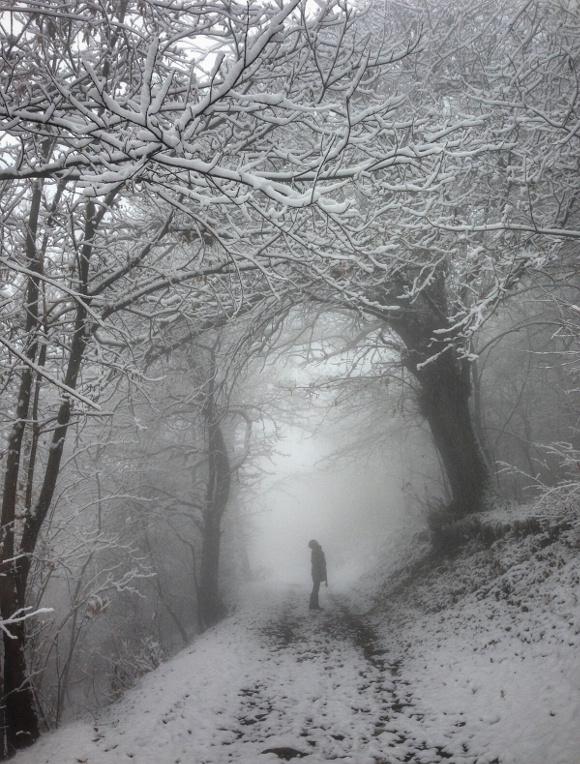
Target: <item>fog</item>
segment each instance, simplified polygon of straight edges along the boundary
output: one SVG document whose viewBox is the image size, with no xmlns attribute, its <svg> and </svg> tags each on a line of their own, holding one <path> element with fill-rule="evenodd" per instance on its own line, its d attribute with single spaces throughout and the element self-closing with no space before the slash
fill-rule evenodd
<svg viewBox="0 0 580 764">
<path fill-rule="evenodd" d="M 378 556 L 387 536 L 404 527 L 417 526 L 423 521 L 421 511 L 409 495 L 410 466 L 415 460 L 430 465 L 427 443 L 422 448 L 415 443 L 415 458 L 408 460 L 408 446 L 403 448 L 395 443 L 378 454 L 361 457 L 346 464 L 331 458 L 338 442 L 326 434 L 311 435 L 297 428 L 288 428 L 278 452 L 268 463 L 269 475 L 264 481 L 253 517 L 254 531 L 250 549 L 250 562 L 255 575 L 296 583 L 308 582 L 310 575 L 310 552 L 307 541 L 314 538 L 320 542 L 326 554 L 330 584 L 344 585 L 370 566 Z"/>
</svg>

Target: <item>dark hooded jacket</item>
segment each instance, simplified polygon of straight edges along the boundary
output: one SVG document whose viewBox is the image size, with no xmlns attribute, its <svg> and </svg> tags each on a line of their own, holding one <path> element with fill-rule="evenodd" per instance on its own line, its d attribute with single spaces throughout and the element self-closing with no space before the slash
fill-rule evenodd
<svg viewBox="0 0 580 764">
<path fill-rule="evenodd" d="M 320 545 L 316 542 L 311 542 L 310 546 L 312 550 L 311 556 L 312 568 L 312 577 L 315 582 L 327 582 L 327 575 L 325 555 Z"/>
</svg>

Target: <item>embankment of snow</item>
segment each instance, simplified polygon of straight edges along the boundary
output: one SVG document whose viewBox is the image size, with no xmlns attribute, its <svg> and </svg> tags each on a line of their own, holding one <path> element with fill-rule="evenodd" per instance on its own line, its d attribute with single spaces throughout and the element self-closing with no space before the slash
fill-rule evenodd
<svg viewBox="0 0 580 764">
<path fill-rule="evenodd" d="M 408 540 L 360 584 L 359 594 L 391 654 L 401 661 L 401 674 L 411 686 L 423 725 L 444 729 L 451 723 L 460 731 L 465 761 L 470 761 L 468 750 L 487 751 L 488 760 L 511 764 L 578 764 L 580 760 L 580 554 L 578 514 L 568 509 L 548 513 L 526 507 L 509 510 L 503 507 L 472 518 L 454 531 L 459 542 L 452 556 L 435 556 L 425 542 L 407 546 Z M 450 744 L 450 753 L 460 756 L 457 746 Z"/>
</svg>

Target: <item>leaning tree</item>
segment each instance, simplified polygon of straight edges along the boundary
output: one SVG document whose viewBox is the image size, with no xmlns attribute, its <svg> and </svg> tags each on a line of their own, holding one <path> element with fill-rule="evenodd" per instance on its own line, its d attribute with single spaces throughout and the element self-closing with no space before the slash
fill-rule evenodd
<svg viewBox="0 0 580 764">
<path fill-rule="evenodd" d="M 364 23 L 377 35 L 406 33 L 420 42 L 414 55 L 405 57 L 375 83 L 376 91 L 389 98 L 406 97 L 397 106 L 398 129 L 396 136 L 410 160 L 371 174 L 362 174 L 352 183 L 358 210 L 357 224 L 348 230 L 355 252 L 344 252 L 338 262 L 320 261 L 317 284 L 304 292 L 309 298 L 339 309 L 350 308 L 383 321 L 385 328 L 398 338 L 401 360 L 417 383 L 419 409 L 427 420 L 450 486 L 453 508 L 460 515 L 481 508 L 489 481 L 489 470 L 474 428 L 470 402 L 474 353 L 473 337 L 502 302 L 516 295 L 533 273 L 567 273 L 577 238 L 577 99 L 578 15 L 574 5 L 564 2 L 527 2 L 518 7 L 503 0 L 489 0 L 476 6 L 459 0 L 412 5 L 395 2 L 373 5 Z M 383 157 L 393 145 L 391 133 L 377 134 L 371 148 Z M 364 102 L 368 93 L 361 88 L 352 98 Z"/>
</svg>

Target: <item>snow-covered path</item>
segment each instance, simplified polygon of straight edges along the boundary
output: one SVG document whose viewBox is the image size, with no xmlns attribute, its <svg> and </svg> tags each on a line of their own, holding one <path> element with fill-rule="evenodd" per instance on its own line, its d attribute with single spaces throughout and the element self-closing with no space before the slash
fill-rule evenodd
<svg viewBox="0 0 580 764">
<path fill-rule="evenodd" d="M 16 756 L 15 764 L 115 764 L 126 761 L 140 764 L 210 764 L 273 762 L 294 759 L 313 763 L 339 760 L 348 764 L 371 764 L 407 762 L 492 762 L 483 752 L 469 752 L 456 741 L 460 756 L 444 748 L 450 736 L 438 725 L 429 725 L 416 707 L 411 688 L 400 675 L 396 659 L 378 643 L 374 630 L 350 609 L 346 600 L 337 595 L 326 599 L 327 609 L 316 613 L 307 611 L 305 591 L 290 587 L 267 588 L 263 585 L 249 590 L 236 614 L 202 636 L 192 646 L 148 676 L 120 702 L 106 711 L 94 724 L 77 723 L 47 735 L 31 749 Z M 449 721 L 457 733 L 461 723 Z"/>
<path fill-rule="evenodd" d="M 120 702 L 103 711 L 97 719 L 63 726 L 14 758 L 15 764 L 271 764 L 287 759 L 319 764 L 335 760 L 351 764 L 557 764 L 580 764 L 580 521 L 577 530 L 565 519 L 558 525 L 548 516 L 546 527 L 500 535 L 493 545 L 469 543 L 454 558 L 429 558 L 429 549 L 396 539 L 384 553 L 384 565 L 361 577 L 356 585 L 343 581 L 344 590 L 323 589 L 324 612 L 308 612 L 308 584 L 254 584 L 243 589 L 235 613 L 194 641 L 189 647 L 145 677 Z"/>
<path fill-rule="evenodd" d="M 241 691 L 241 701 L 234 724 L 236 737 L 232 742 L 233 752 L 224 757 L 223 751 L 215 761 L 242 761 L 240 751 L 250 745 L 254 755 L 274 751 L 279 758 L 294 756 L 313 762 L 336 760 L 352 762 L 400 762 L 416 760 L 414 754 L 430 752 L 428 760 L 434 762 L 444 759 L 437 745 L 430 746 L 410 731 L 410 720 L 421 718 L 414 710 L 412 696 L 407 683 L 400 678 L 397 665 L 379 644 L 373 630 L 350 610 L 342 598 L 333 596 L 328 610 L 315 614 L 304 611 L 304 594 L 287 591 L 266 622 L 254 624 L 262 648 L 267 649 L 256 678 L 251 676 Z"/>
</svg>

